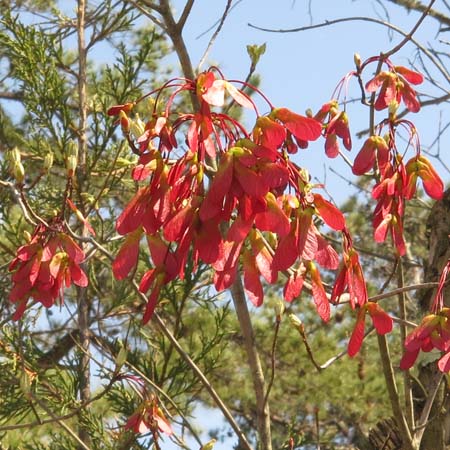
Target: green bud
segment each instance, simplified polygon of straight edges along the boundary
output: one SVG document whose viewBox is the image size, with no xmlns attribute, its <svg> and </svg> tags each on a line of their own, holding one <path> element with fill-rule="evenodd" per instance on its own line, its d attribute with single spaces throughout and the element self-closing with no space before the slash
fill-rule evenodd
<svg viewBox="0 0 450 450">
<path fill-rule="evenodd" d="M 75 141 L 72 140 L 67 143 L 66 150 L 66 167 L 68 172 L 68 176 L 71 177 L 73 176 L 76 170 L 78 163 L 78 146 Z"/>
<path fill-rule="evenodd" d="M 45 156 L 44 158 L 43 165 L 43 169 L 47 174 L 53 165 L 54 160 L 54 156 L 52 152 L 48 152 Z"/>
<path fill-rule="evenodd" d="M 216 442 L 217 442 L 216 439 L 211 439 L 211 440 L 206 443 L 206 444 L 202 446 L 200 450 L 211 450 L 213 449 Z"/>
<path fill-rule="evenodd" d="M 66 166 L 68 173 L 69 176 L 73 176 L 76 170 L 78 164 L 78 160 L 76 156 L 71 155 L 67 157 L 66 162 Z"/>
<path fill-rule="evenodd" d="M 247 45 L 247 51 L 249 56 L 251 60 L 252 68 L 254 69 L 258 63 L 260 59 L 261 56 L 265 53 L 266 49 L 266 43 L 265 43 L 261 45 L 252 44 L 254 45 Z"/>
<path fill-rule="evenodd" d="M 123 346 L 122 345 L 115 359 L 116 365 L 116 370 L 118 371 L 123 365 L 126 362 L 127 358 L 127 349 Z"/>
<path fill-rule="evenodd" d="M 66 148 L 66 152 L 68 156 L 75 156 L 77 159 L 78 157 L 78 146 L 76 142 L 72 140 L 70 140 L 67 144 Z"/>
<path fill-rule="evenodd" d="M 12 170 L 12 174 L 14 178 L 18 184 L 22 184 L 24 180 L 25 174 L 25 172 L 24 167 L 20 161 L 16 161 L 13 163 Z"/>
<path fill-rule="evenodd" d="M 285 310 L 285 306 L 284 302 L 280 299 L 277 299 L 274 306 L 276 316 L 281 320 L 281 316 L 284 314 Z"/>
<path fill-rule="evenodd" d="M 16 162 L 20 163 L 21 161 L 21 157 L 20 150 L 17 148 L 19 147 L 14 147 L 13 149 L 9 150 L 8 154 L 9 158 L 8 158 L 10 163 L 12 164 Z"/>
<path fill-rule="evenodd" d="M 20 377 L 19 383 L 21 391 L 26 395 L 30 393 L 31 387 L 31 382 L 27 372 L 25 371 L 23 371 Z"/>
<path fill-rule="evenodd" d="M 291 324 L 296 328 L 299 328 L 303 326 L 302 321 L 294 314 L 289 314 L 288 316 Z"/>
<path fill-rule="evenodd" d="M 140 118 L 138 114 L 136 114 L 135 118 L 131 120 L 130 121 L 129 125 L 130 131 L 136 139 L 137 138 L 138 138 L 144 134 L 145 130 L 145 124 Z"/>
</svg>

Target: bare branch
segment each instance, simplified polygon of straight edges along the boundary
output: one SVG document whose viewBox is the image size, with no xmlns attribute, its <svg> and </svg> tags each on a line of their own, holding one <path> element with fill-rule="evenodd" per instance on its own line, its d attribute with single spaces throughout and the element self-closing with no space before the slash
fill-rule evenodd
<svg viewBox="0 0 450 450">
<path fill-rule="evenodd" d="M 192 9 L 195 0 L 188 0 L 178 21 L 177 25 L 180 31 L 184 28 L 187 19 Z"/>
<path fill-rule="evenodd" d="M 201 71 L 200 70 L 206 59 L 208 54 L 221 30 L 227 17 L 230 10 L 232 4 L 232 0 L 227 0 L 226 6 L 218 25 L 217 29 L 215 31 L 212 36 L 202 57 L 201 58 L 197 68 L 197 71 Z"/>
<path fill-rule="evenodd" d="M 244 343 L 254 387 L 256 404 L 256 413 L 258 434 L 260 439 L 260 446 L 266 450 L 272 449 L 269 405 L 265 403 L 265 381 L 254 334 L 250 316 L 247 305 L 247 302 L 242 284 L 241 278 L 237 277 L 230 289 L 240 326 L 241 331 L 244 339 Z"/>
<path fill-rule="evenodd" d="M 384 335 L 377 334 L 379 349 L 383 370 L 392 410 L 397 422 L 402 440 L 402 448 L 405 450 L 417 450 L 413 443 L 411 432 L 407 422 L 401 405 L 396 383 L 388 346 L 386 336 Z"/>
<path fill-rule="evenodd" d="M 248 22 L 248 26 L 263 31 L 275 33 L 289 33 L 305 31 L 325 27 L 336 24 L 346 22 L 357 21 L 372 22 L 386 27 L 395 31 L 406 38 L 409 34 L 398 27 L 388 22 L 374 18 L 362 16 L 356 16 L 352 17 L 348 17 L 330 20 L 319 24 L 289 29 L 273 29 L 256 26 Z M 443 65 L 437 59 L 432 53 L 413 38 L 410 36 L 409 41 L 411 42 L 428 57 L 445 78 L 447 82 L 450 82 L 450 75 Z"/>
<path fill-rule="evenodd" d="M 404 38 L 399 44 L 394 47 L 389 51 L 383 54 L 383 58 L 387 58 L 396 53 L 405 45 L 411 40 L 413 35 L 418 29 L 429 13 L 430 10 L 432 6 L 435 2 L 435 0 L 431 0 L 428 6 L 424 11 L 422 15 L 413 27 L 412 29 Z"/>
<path fill-rule="evenodd" d="M 389 0 L 390 2 L 400 6 L 404 7 L 409 10 L 414 10 L 420 12 L 426 11 L 428 7 L 424 4 L 416 0 Z M 428 14 L 431 18 L 432 17 L 437 20 L 442 24 L 450 26 L 450 17 L 434 9 L 429 9 Z"/>
</svg>

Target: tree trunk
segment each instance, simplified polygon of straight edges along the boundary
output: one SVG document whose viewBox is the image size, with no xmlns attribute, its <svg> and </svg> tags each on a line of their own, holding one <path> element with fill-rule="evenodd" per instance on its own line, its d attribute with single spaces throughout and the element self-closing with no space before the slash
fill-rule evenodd
<svg viewBox="0 0 450 450">
<path fill-rule="evenodd" d="M 445 193 L 443 199 L 435 203 L 427 221 L 428 247 L 429 251 L 428 258 L 424 263 L 424 282 L 431 282 L 438 281 L 443 268 L 450 257 L 450 188 Z M 450 415 L 450 402 L 446 383 L 441 380 L 429 417 L 422 440 L 420 450 L 445 450 L 445 445 L 450 443 L 450 431 L 449 427 Z M 416 409 L 419 416 L 422 405 L 433 389 L 433 381 L 438 374 L 436 361 L 419 367 L 419 379 L 423 387 L 421 394 L 416 396 Z M 436 289 L 429 289 L 421 293 L 419 300 L 423 315 L 427 313 L 436 294 Z M 444 301 L 446 306 L 450 306 L 450 289 L 448 285 L 444 292 Z"/>
</svg>

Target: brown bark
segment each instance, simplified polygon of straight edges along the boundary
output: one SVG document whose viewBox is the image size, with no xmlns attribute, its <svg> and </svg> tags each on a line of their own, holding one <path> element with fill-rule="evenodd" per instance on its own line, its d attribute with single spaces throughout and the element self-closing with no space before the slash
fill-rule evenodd
<svg viewBox="0 0 450 450">
<path fill-rule="evenodd" d="M 450 257 L 450 189 L 445 192 L 443 199 L 435 203 L 427 221 L 428 246 L 429 250 L 428 258 L 424 263 L 424 281 L 438 281 L 442 270 Z M 449 426 L 450 414 L 446 411 L 450 411 L 450 401 L 445 382 L 441 381 L 437 391 L 423 436 L 420 448 L 422 450 L 445 450 L 445 445 L 450 443 L 450 431 Z M 416 406 L 419 415 L 422 406 L 434 389 L 433 382 L 440 373 L 435 362 L 422 366 L 419 370 L 419 379 L 422 386 L 421 395 L 417 395 Z M 428 312 L 436 293 L 436 288 L 423 291 L 419 301 L 424 315 Z M 446 306 L 450 306 L 450 289 L 448 285 L 444 292 L 444 301 Z"/>
</svg>

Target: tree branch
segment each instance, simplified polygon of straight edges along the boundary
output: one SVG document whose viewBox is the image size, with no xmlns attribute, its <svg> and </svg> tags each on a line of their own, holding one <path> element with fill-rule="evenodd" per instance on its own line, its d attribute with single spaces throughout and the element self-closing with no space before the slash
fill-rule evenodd
<svg viewBox="0 0 450 450">
<path fill-rule="evenodd" d="M 389 397 L 393 413 L 400 431 L 402 442 L 402 450 L 417 450 L 414 445 L 412 439 L 411 432 L 408 426 L 400 401 L 390 356 L 386 336 L 384 335 L 377 334 L 380 356 Z"/>
<path fill-rule="evenodd" d="M 403 7 L 409 10 L 414 10 L 419 12 L 423 12 L 427 10 L 427 6 L 424 4 L 416 0 L 389 0 L 390 2 Z M 429 16 L 434 18 L 442 24 L 450 26 L 450 17 L 434 9 L 429 9 L 428 14 Z"/>
<path fill-rule="evenodd" d="M 238 276 L 231 288 L 231 293 L 240 325 L 244 340 L 244 346 L 246 351 L 251 373 L 256 400 L 256 412 L 257 426 L 260 442 L 259 444 L 261 449 L 268 450 L 272 449 L 269 406 L 265 401 L 265 381 L 253 330 L 241 278 Z"/>
<path fill-rule="evenodd" d="M 415 425 L 414 422 L 414 413 L 411 378 L 410 377 L 409 370 L 404 370 L 403 372 L 405 401 L 406 407 L 406 420 L 411 430 L 413 430 Z M 406 296 L 404 290 L 398 294 L 399 310 L 399 316 L 402 321 L 400 324 L 400 332 L 402 345 L 404 345 L 406 337 L 406 327 L 405 323 L 407 319 L 406 312 Z M 398 261 L 397 273 L 398 279 L 398 288 L 404 288 L 404 274 L 401 256 Z"/>
<path fill-rule="evenodd" d="M 209 42 L 202 57 L 201 58 L 199 63 L 197 67 L 197 71 L 201 71 L 200 70 L 206 59 L 208 54 L 214 43 L 223 26 L 226 19 L 230 10 L 232 4 L 232 0 L 227 0 L 226 6 L 218 25 Z"/>
<path fill-rule="evenodd" d="M 78 187 L 80 193 L 84 190 L 84 186 L 87 174 L 87 101 L 87 54 L 85 38 L 85 28 L 86 0 L 78 0 L 77 21 L 78 52 L 79 56 L 78 77 L 79 114 L 78 139 L 79 170 L 77 170 L 78 180 Z M 90 344 L 88 288 L 77 288 L 78 316 L 78 324 L 80 339 L 80 344 L 82 351 L 79 364 L 79 384 L 80 398 L 83 403 L 88 403 L 91 397 L 90 386 L 90 379 L 91 375 L 89 350 Z M 79 439 L 88 446 L 92 445 L 89 431 L 83 423 L 81 416 L 79 417 Z M 82 235 L 86 237 L 89 233 L 85 225 L 83 228 Z M 86 271 L 87 267 L 85 263 L 81 267 Z"/>
<path fill-rule="evenodd" d="M 192 9 L 195 0 L 188 0 L 178 21 L 177 26 L 181 33 L 181 31 L 184 27 L 187 19 Z"/>
<path fill-rule="evenodd" d="M 248 26 L 263 31 L 277 33 L 289 33 L 305 31 L 329 26 L 335 24 L 356 21 L 372 22 L 386 27 L 398 33 L 406 38 L 409 34 L 398 27 L 388 22 L 374 18 L 362 16 L 357 16 L 353 17 L 348 17 L 329 20 L 319 24 L 288 29 L 273 29 L 256 26 L 248 22 Z M 412 36 L 407 39 L 414 44 L 421 52 L 425 54 L 442 74 L 447 82 L 450 82 L 450 75 L 446 69 L 434 55 L 417 41 Z"/>
</svg>

